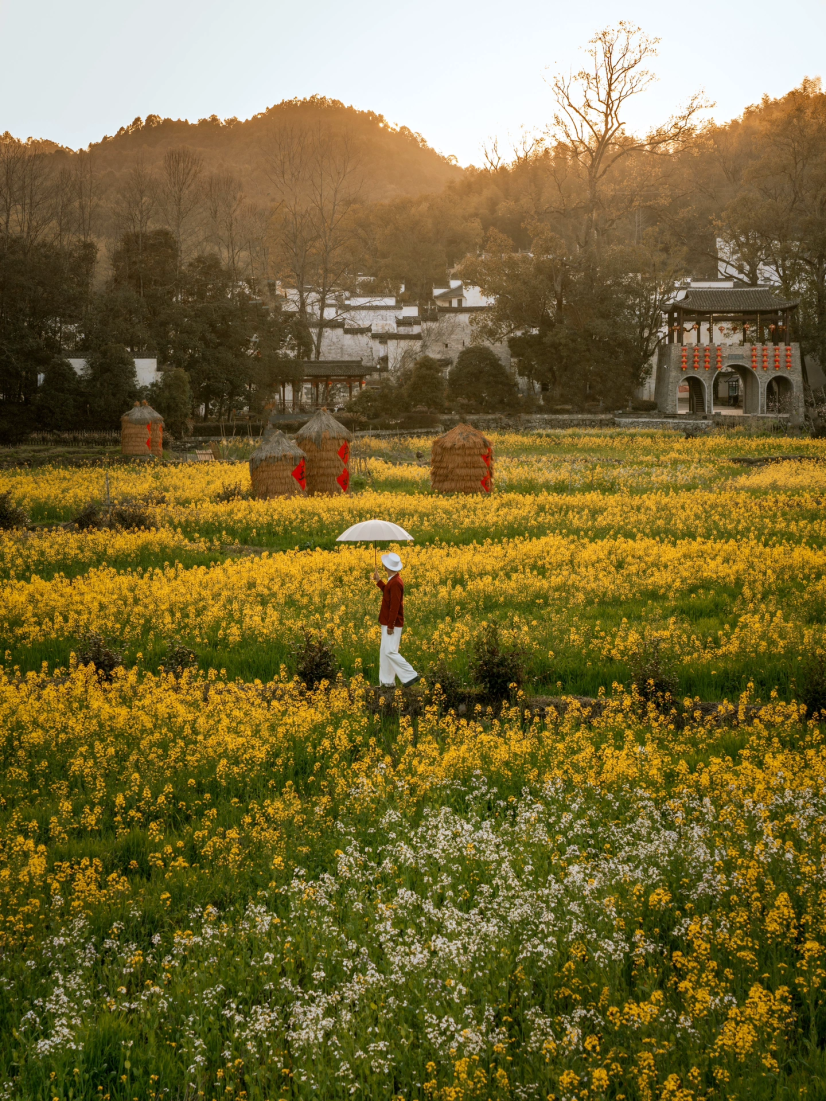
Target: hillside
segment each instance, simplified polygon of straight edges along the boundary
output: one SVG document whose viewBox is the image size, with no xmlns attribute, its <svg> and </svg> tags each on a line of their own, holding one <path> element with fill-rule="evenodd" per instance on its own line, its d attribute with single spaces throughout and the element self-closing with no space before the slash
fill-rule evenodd
<svg viewBox="0 0 826 1101">
<path fill-rule="evenodd" d="M 123 127 L 117 134 L 92 144 L 96 178 L 104 190 L 114 187 L 140 156 L 149 169 L 160 164 L 167 150 L 185 145 L 202 155 L 206 171 L 231 171 L 243 182 L 246 199 L 266 207 L 272 197 L 265 171 L 268 144 L 275 129 L 284 126 L 309 130 L 321 125 L 347 137 L 357 156 L 363 181 L 363 198 L 372 201 L 386 201 L 398 197 L 440 191 L 446 184 L 461 177 L 463 170 L 428 146 L 422 137 L 403 127 L 392 127 L 381 115 L 348 107 L 340 102 L 319 97 L 281 102 L 248 120 L 209 118 L 194 123 L 151 115 Z M 72 150 L 58 150 L 55 155 L 72 159 Z"/>
</svg>

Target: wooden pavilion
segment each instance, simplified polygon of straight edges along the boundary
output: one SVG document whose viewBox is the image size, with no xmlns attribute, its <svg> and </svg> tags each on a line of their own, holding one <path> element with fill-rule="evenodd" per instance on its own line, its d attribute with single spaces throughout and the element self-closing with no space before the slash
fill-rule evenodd
<svg viewBox="0 0 826 1101">
<path fill-rule="evenodd" d="M 691 343 L 700 343 L 703 323 L 708 325 L 708 343 L 712 345 L 715 325 L 727 324 L 741 327 L 745 343 L 768 344 L 791 344 L 792 317 L 800 302 L 781 298 L 769 287 L 744 287 L 722 286 L 718 288 L 689 288 L 682 297 L 675 298 L 669 305 L 667 312 L 668 343 L 684 344 L 687 331 L 696 331 L 697 339 Z"/>
<path fill-rule="evenodd" d="M 321 360 L 317 361 L 297 361 L 295 365 L 296 369 L 296 377 L 294 383 L 281 383 L 280 412 L 320 409 L 330 403 L 330 394 L 333 387 L 339 385 L 347 385 L 348 399 L 364 387 L 367 376 L 375 372 L 376 368 L 372 366 L 365 366 L 361 360 Z M 304 399 L 305 387 L 309 383 L 311 387 L 311 398 L 309 402 Z M 290 387 L 291 395 L 287 397 L 287 387 Z"/>
</svg>

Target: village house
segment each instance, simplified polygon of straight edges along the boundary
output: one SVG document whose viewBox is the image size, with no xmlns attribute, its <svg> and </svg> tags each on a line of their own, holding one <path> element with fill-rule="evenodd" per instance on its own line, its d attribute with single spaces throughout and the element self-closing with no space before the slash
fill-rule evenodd
<svg viewBox="0 0 826 1101">
<path fill-rule="evenodd" d="M 433 288 L 432 296 L 424 306 L 403 304 L 395 294 L 387 296 L 344 294 L 325 306 L 319 361 L 306 365 L 305 376 L 300 386 L 285 385 L 282 394 L 283 407 L 313 406 L 328 399 L 332 387 L 340 400 L 347 400 L 354 388 L 377 382 L 383 374 L 397 372 L 425 354 L 439 360 L 447 371 L 463 348 L 483 341 L 474 333 L 473 322 L 490 303 L 477 287 L 466 284 L 461 279 L 451 279 L 447 286 Z M 320 322 L 317 296 L 308 298 L 311 331 L 316 337 Z M 511 368 L 511 355 L 506 343 L 491 345 L 505 366 Z M 297 292 L 285 288 L 284 296 L 293 308 L 297 308 Z"/>
</svg>

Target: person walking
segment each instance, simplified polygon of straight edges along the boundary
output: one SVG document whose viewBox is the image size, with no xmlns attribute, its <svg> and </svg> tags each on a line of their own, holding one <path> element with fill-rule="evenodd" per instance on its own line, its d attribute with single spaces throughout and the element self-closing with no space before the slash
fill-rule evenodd
<svg viewBox="0 0 826 1101">
<path fill-rule="evenodd" d="M 394 687 L 397 675 L 403 687 L 409 687 L 420 679 L 419 675 L 399 652 L 404 618 L 403 598 L 404 588 L 400 574 L 403 566 L 400 556 L 392 552 L 382 556 L 381 561 L 388 574 L 388 581 L 383 581 L 376 570 L 372 577 L 382 592 L 382 600 L 379 617 L 382 632 L 381 636 L 379 680 L 382 687 Z"/>
</svg>

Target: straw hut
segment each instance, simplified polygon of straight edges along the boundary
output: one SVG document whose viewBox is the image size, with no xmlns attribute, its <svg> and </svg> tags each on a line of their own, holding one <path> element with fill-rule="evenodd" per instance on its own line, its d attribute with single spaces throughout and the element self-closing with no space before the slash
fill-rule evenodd
<svg viewBox="0 0 826 1101">
<path fill-rule="evenodd" d="M 162 457 L 164 419 L 144 401 L 135 403 L 132 409 L 121 417 L 121 453 L 126 456 L 143 458 Z"/>
<path fill-rule="evenodd" d="M 268 429 L 265 434 L 260 445 L 250 456 L 249 465 L 254 497 L 264 499 L 275 497 L 306 496 L 305 465 L 306 455 L 296 444 L 291 441 L 280 431 Z"/>
<path fill-rule="evenodd" d="M 296 439 L 306 454 L 306 478 L 308 495 L 340 494 L 349 492 L 349 442 L 352 438 L 351 433 L 328 413 L 326 409 L 321 409 L 297 434 Z"/>
<path fill-rule="evenodd" d="M 492 491 L 493 473 L 493 452 L 491 442 L 479 431 L 467 424 L 460 424 L 434 441 L 431 454 L 431 484 L 434 491 L 441 493 L 488 494 Z"/>
</svg>

